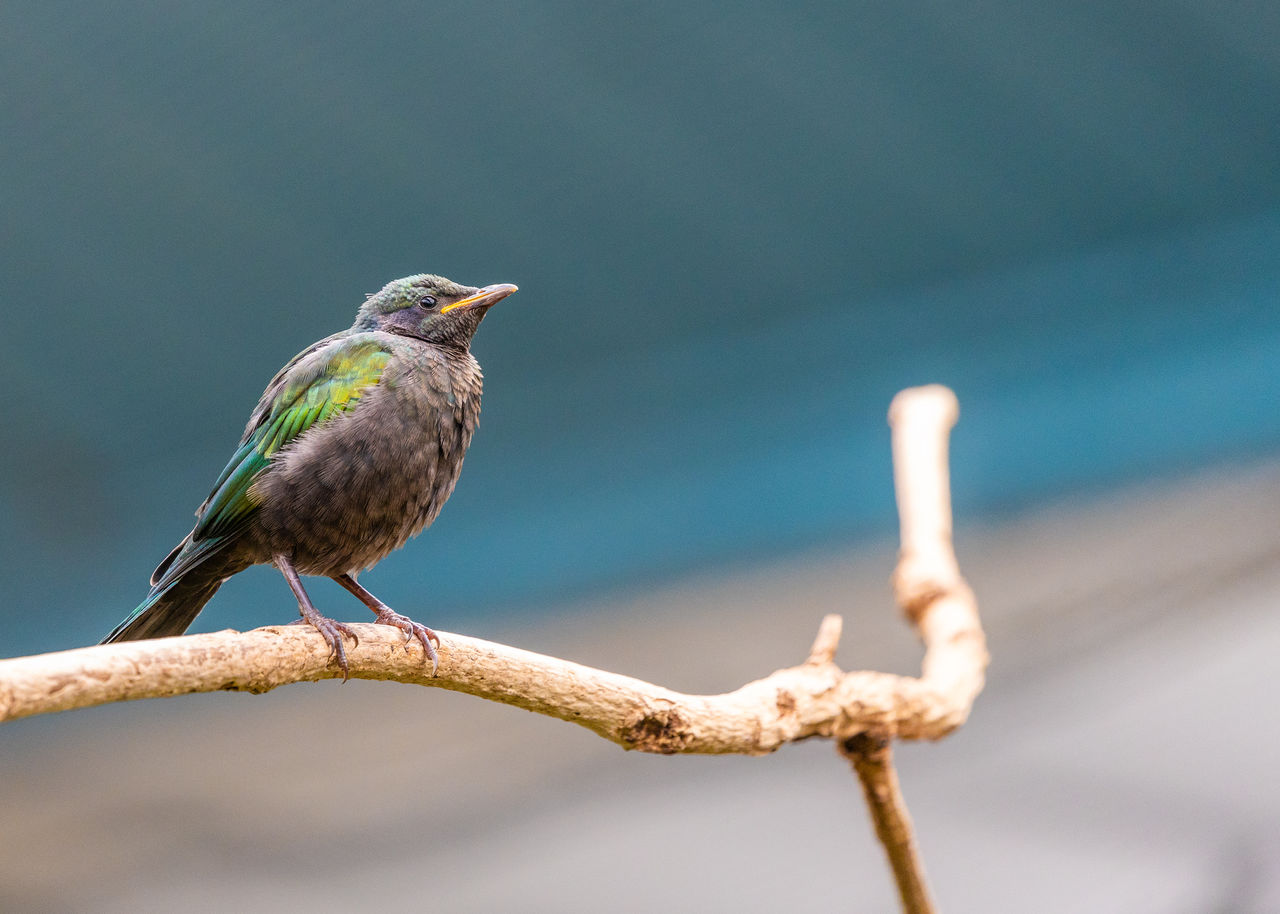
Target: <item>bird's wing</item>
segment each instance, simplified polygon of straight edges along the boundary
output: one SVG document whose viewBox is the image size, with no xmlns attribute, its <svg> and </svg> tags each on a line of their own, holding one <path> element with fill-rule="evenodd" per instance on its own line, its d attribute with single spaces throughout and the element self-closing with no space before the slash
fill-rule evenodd
<svg viewBox="0 0 1280 914">
<path fill-rule="evenodd" d="M 355 408 L 363 395 L 379 383 L 391 354 L 384 345 L 368 333 L 325 340 L 296 357 L 269 383 L 240 444 L 197 513 L 197 523 L 192 533 L 153 574 L 153 588 L 162 588 L 219 550 L 246 522 L 258 504 L 250 488 L 275 454 L 303 433 Z"/>
<path fill-rule="evenodd" d="M 391 355 L 380 341 L 363 334 L 342 339 L 302 357 L 275 379 L 255 411 L 254 421 L 199 512 L 194 534 L 196 538 L 226 535 L 257 506 L 250 487 L 275 454 L 302 433 L 354 408 L 367 390 L 379 382 Z"/>
</svg>

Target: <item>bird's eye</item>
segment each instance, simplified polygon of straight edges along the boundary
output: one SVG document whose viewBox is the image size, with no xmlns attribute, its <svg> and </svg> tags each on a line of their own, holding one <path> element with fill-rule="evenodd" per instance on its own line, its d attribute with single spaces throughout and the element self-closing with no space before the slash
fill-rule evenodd
<svg viewBox="0 0 1280 914">
<path fill-rule="evenodd" d="M 418 299 L 418 304 L 424 308 L 428 309 L 434 307 L 437 303 L 437 299 L 433 296 L 429 295 L 425 295 Z"/>
</svg>

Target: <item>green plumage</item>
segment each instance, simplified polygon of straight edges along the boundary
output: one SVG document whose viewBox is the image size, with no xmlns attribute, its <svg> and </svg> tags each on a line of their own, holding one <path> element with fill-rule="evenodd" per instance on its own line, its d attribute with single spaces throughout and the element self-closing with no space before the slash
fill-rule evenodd
<svg viewBox="0 0 1280 914">
<path fill-rule="evenodd" d="M 271 457 L 305 431 L 357 406 L 365 390 L 378 383 L 391 355 L 378 341 L 363 335 L 342 341 L 331 347 L 315 374 L 291 371 L 302 356 L 295 357 L 280 375 L 286 383 L 272 399 L 256 425 L 246 432 L 246 437 L 223 471 L 199 515 L 193 538 L 213 538 L 231 533 L 258 504 L 252 489 L 253 482 L 268 465 Z"/>
</svg>

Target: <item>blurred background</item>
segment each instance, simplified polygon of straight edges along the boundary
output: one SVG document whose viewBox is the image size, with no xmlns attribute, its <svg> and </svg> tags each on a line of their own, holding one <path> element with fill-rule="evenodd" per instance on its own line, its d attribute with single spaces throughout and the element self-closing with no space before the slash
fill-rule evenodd
<svg viewBox="0 0 1280 914">
<path fill-rule="evenodd" d="M 364 578 L 385 601 L 431 625 L 559 654 L 689 691 L 722 691 L 802 659 L 823 612 L 845 613 L 844 666 L 915 672 L 920 651 L 890 603 L 895 527 L 885 409 L 900 387 L 942 381 L 962 402 L 952 450 L 958 548 L 988 624 L 994 664 L 969 726 L 940 744 L 901 748 L 901 773 L 936 893 L 947 911 L 1259 911 L 1280 909 L 1280 752 L 1273 703 L 1280 581 L 1280 7 L 1265 4 L 1009 3 L 315 3 L 283 7 L 223 2 L 0 5 L 0 382 L 7 393 L 0 476 L 0 656 L 94 644 L 142 598 L 150 570 L 185 533 L 267 379 L 299 348 L 348 324 L 365 293 L 415 271 L 522 288 L 492 312 L 472 347 L 487 373 L 483 420 L 457 491 L 434 528 Z M 767 759 L 653 758 L 624 753 L 583 730 L 457 695 L 356 681 L 118 706 L 5 725 L 0 738 L 0 910 L 280 910 L 436 904 L 458 911 L 893 910 L 894 890 L 853 779 L 829 745 L 793 746 Z M 259 567 L 225 585 L 194 631 L 288 622 L 295 604 L 278 574 Z M 314 584 L 320 608 L 364 622 L 363 609 L 334 586 Z"/>
</svg>

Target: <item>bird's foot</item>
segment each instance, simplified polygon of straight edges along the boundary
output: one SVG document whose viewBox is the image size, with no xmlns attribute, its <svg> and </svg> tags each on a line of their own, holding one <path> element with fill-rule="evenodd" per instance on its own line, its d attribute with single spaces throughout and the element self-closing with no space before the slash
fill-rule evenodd
<svg viewBox="0 0 1280 914">
<path fill-rule="evenodd" d="M 330 659 L 335 661 L 342 671 L 344 682 L 349 680 L 349 666 L 343 642 L 343 635 L 350 637 L 353 641 L 353 648 L 359 645 L 359 637 L 350 625 L 330 619 L 312 609 L 310 613 L 302 612 L 302 618 L 297 620 L 297 624 L 310 624 L 319 631 L 330 649 Z"/>
<path fill-rule="evenodd" d="M 384 606 L 376 611 L 375 623 L 399 628 L 405 635 L 405 646 L 407 651 L 409 642 L 415 638 L 423 645 L 425 658 L 432 662 L 432 675 L 435 677 L 439 662 L 437 650 L 440 640 L 434 631 L 428 627 L 392 610 Z"/>
</svg>

